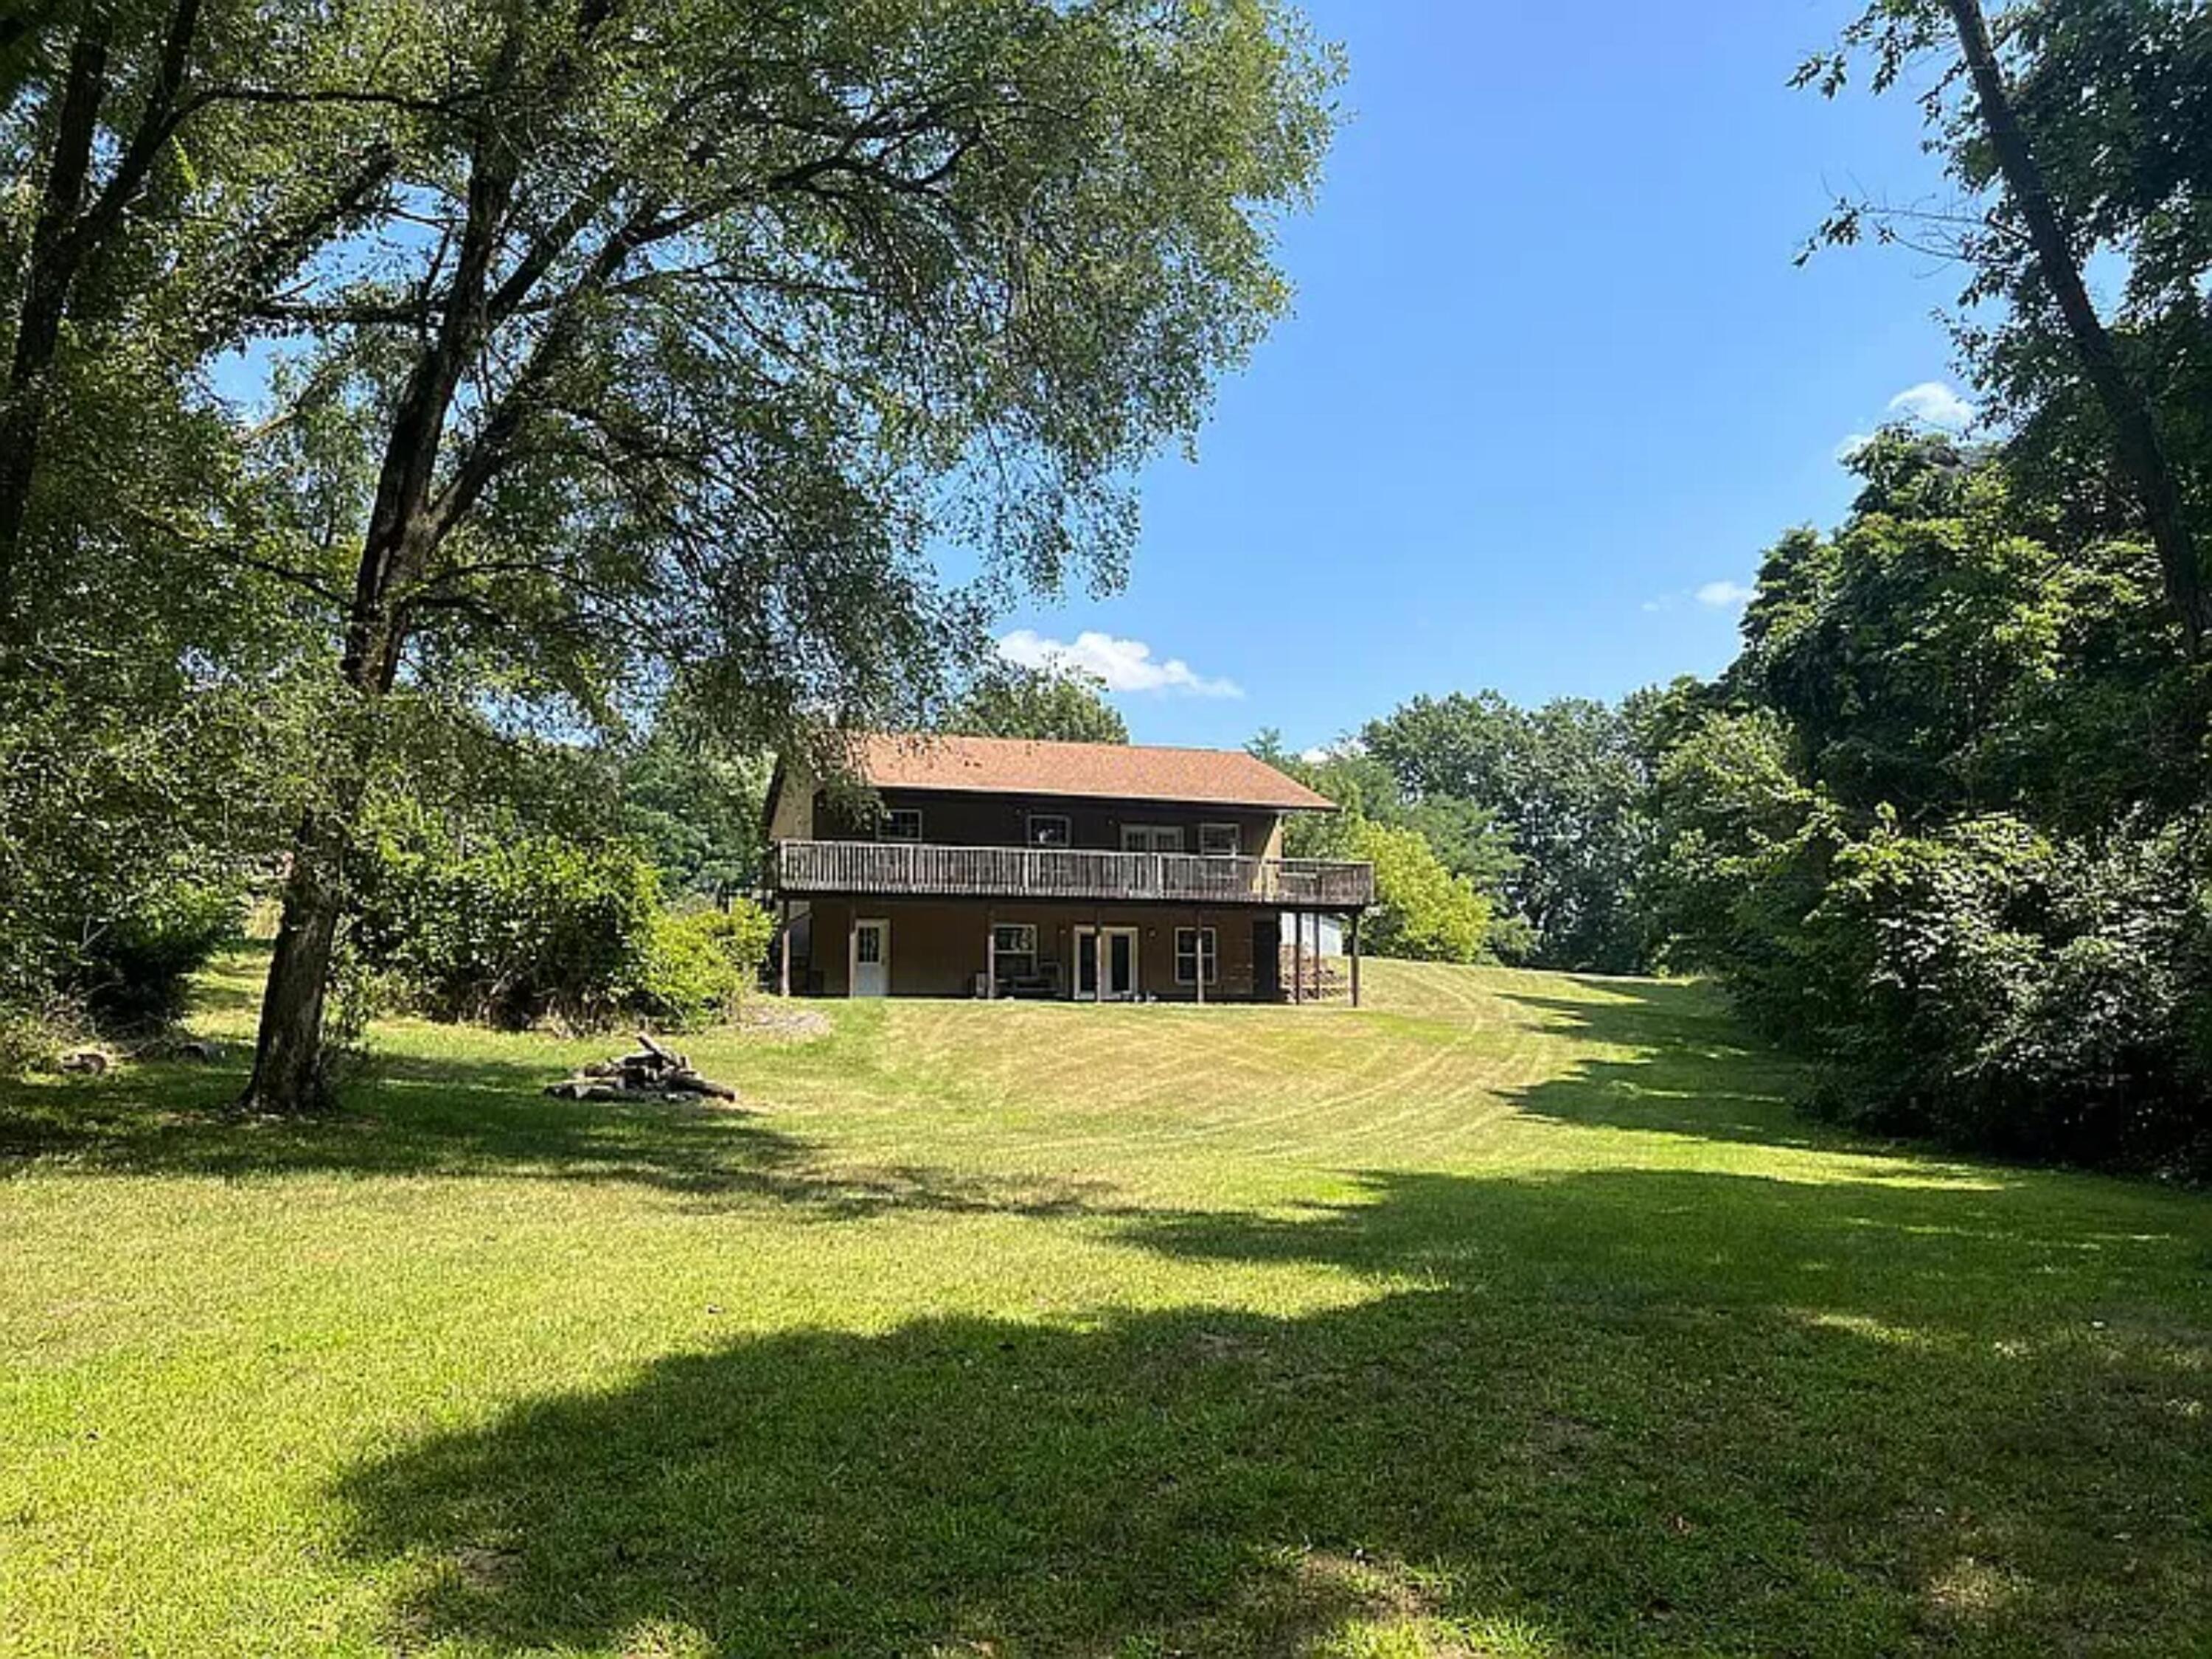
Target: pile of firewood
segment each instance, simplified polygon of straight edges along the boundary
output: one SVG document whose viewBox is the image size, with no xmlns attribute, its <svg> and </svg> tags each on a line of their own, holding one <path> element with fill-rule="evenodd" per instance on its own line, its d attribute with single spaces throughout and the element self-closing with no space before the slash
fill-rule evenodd
<svg viewBox="0 0 2212 1659">
<path fill-rule="evenodd" d="M 645 1098 L 673 1099 L 736 1099 L 736 1091 L 699 1074 L 684 1054 L 660 1047 L 647 1034 L 638 1033 L 641 1050 L 605 1061 L 588 1064 L 571 1076 L 548 1086 L 544 1091 L 549 1096 L 581 1101 L 617 1101 Z"/>
</svg>

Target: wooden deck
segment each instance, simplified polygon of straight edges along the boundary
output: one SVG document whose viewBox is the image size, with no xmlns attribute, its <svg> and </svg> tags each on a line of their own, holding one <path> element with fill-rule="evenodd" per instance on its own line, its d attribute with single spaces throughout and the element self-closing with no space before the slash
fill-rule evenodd
<svg viewBox="0 0 2212 1659">
<path fill-rule="evenodd" d="M 915 842 L 784 841 L 771 847 L 767 884 L 786 896 L 872 896 L 1158 902 L 1352 911 L 1374 902 L 1373 866 L 1364 863 L 1045 848 L 944 846 Z"/>
</svg>

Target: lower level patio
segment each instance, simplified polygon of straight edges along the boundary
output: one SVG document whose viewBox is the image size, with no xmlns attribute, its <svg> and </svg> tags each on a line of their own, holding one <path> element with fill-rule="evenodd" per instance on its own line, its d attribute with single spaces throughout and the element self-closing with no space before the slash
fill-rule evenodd
<svg viewBox="0 0 2212 1659">
<path fill-rule="evenodd" d="M 1358 914 L 1349 915 L 1347 958 L 1322 957 L 1318 914 L 1232 907 L 914 900 L 836 897 L 793 902 L 775 948 L 775 975 L 786 994 L 1053 999 L 1091 1001 L 1300 1001 L 1338 994 L 1358 1000 Z"/>
</svg>

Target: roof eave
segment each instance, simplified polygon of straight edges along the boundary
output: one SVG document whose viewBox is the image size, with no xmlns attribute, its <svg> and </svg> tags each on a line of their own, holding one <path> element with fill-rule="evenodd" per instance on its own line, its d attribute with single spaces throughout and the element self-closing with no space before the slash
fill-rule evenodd
<svg viewBox="0 0 2212 1659">
<path fill-rule="evenodd" d="M 1340 812 L 1343 808 L 1333 801 L 1290 802 L 1172 795 L 1150 795 L 1035 786 L 1015 787 L 980 783 L 964 784 L 890 781 L 865 778 L 861 781 L 876 791 L 930 795 L 977 795 L 1103 802 L 1274 812 Z"/>
</svg>

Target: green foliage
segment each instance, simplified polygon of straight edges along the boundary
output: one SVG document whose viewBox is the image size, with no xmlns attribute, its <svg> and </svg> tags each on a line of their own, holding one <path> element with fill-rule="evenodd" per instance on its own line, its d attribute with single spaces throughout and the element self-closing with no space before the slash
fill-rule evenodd
<svg viewBox="0 0 2212 1659">
<path fill-rule="evenodd" d="M 771 921 L 758 907 L 740 900 L 729 909 L 673 911 L 663 907 L 661 876 L 635 844 L 621 839 L 586 842 L 530 828 L 507 812 L 455 819 L 398 800 L 380 810 L 375 834 L 354 863 L 356 917 L 349 939 L 362 963 L 404 1001 L 434 1018 L 520 1028 L 546 1021 L 586 1029 L 633 1017 L 681 1027 L 725 1018 L 756 980 L 767 948 Z"/>
<path fill-rule="evenodd" d="M 657 1023 L 677 1028 L 702 1026 L 732 1018 L 744 997 L 757 987 L 775 924 L 768 912 L 749 901 L 738 899 L 726 910 L 660 911 L 654 918 L 647 964 L 635 1006 Z"/>
<path fill-rule="evenodd" d="M 621 775 L 622 821 L 626 832 L 641 844 L 672 889 L 720 901 L 756 881 L 762 854 L 762 815 L 773 763 L 765 754 L 738 748 L 678 708 L 664 708 L 646 741 L 628 757 Z"/>
<path fill-rule="evenodd" d="M 183 1013 L 191 978 L 240 934 L 243 899 L 237 888 L 179 880 L 144 896 L 139 905 L 87 939 L 59 988 L 82 1002 L 89 1015 L 104 1024 L 141 1026 L 172 1022 Z"/>
<path fill-rule="evenodd" d="M 1633 896 L 1650 840 L 1640 807 L 1652 767 L 1628 710 L 1586 700 L 1562 698 L 1534 709 L 1518 708 L 1494 692 L 1419 698 L 1363 728 L 1361 742 L 1366 754 L 1389 771 L 1409 804 L 1449 820 L 1474 812 L 1509 836 L 1516 862 L 1496 871 L 1507 908 L 1524 920 L 1534 939 L 1528 959 L 1542 965 L 1605 972 L 1636 972 L 1649 964 L 1650 944 Z"/>
<path fill-rule="evenodd" d="M 1832 970 L 1859 992 L 1859 1004 L 1832 1030 L 1831 1048 L 1850 1068 L 1826 1100 L 1838 1115 L 2010 1152 L 2096 1162 L 2212 1164 L 2212 1118 L 2203 1109 L 2212 1075 L 2204 1011 L 2212 1006 L 2212 822 L 2201 814 L 2152 831 L 2136 825 L 2094 842 L 2052 842 L 2010 817 L 1970 819 L 1927 836 L 1907 836 L 1887 823 L 1838 854 L 1835 878 L 1808 928 L 1838 958 Z"/>
<path fill-rule="evenodd" d="M 1445 797 L 1409 802 L 1390 769 L 1358 746 L 1346 744 L 1312 760 L 1286 752 L 1277 732 L 1268 729 L 1254 739 L 1249 750 L 1338 804 L 1339 813 L 1293 815 L 1285 822 L 1285 848 L 1287 857 L 1376 860 L 1379 910 L 1371 939 L 1378 953 L 1451 961 L 1526 960 L 1534 945 L 1524 920 L 1504 911 L 1498 896 L 1522 864 L 1496 815 L 1473 802 Z M 1472 949 L 1468 948 L 1468 927 L 1479 908 Z M 1374 849 L 1387 841 L 1386 860 L 1377 860 Z"/>
<path fill-rule="evenodd" d="M 1868 482 L 1848 522 L 1831 538 L 1795 531 L 1769 552 L 1745 622 L 1745 655 L 1729 676 L 1731 687 L 1788 718 L 1812 775 L 1844 805 L 1864 813 L 1886 802 L 1915 820 L 1977 810 L 2028 807 L 2041 818 L 2086 831 L 2143 801 L 2172 810 L 2193 798 L 2203 775 L 2197 749 L 2205 688 L 2181 669 L 2174 637 L 2161 612 L 2154 562 L 2139 544 L 2104 539 L 2064 546 L 2046 516 L 2018 499 L 2008 471 L 1987 452 L 1963 456 L 1949 441 L 1890 431 L 1863 447 L 1850 464 Z"/>
<path fill-rule="evenodd" d="M 1853 1121 L 2035 1156 L 2212 1167 L 2204 1012 L 2212 1003 L 2203 677 L 2180 659 L 2142 549 L 2125 542 L 2061 543 L 2063 526 L 2019 497 L 2001 458 L 1892 433 L 1853 459 L 1868 484 L 1848 522 L 1832 538 L 1793 532 L 1770 553 L 1745 624 L 1745 654 L 1669 740 L 1652 797 L 1659 848 L 1644 890 L 1673 963 L 1714 971 L 1765 1029 L 1831 1063 L 1823 1107 Z"/>
<path fill-rule="evenodd" d="M 102 1020 L 131 1023 L 167 1017 L 176 1010 L 183 978 L 233 922 L 243 890 L 283 848 L 284 820 L 303 791 L 296 687 L 278 676 L 219 672 L 185 654 L 195 635 L 186 605 L 106 644 L 53 639 L 33 651 L 0 656 L 0 1009 L 33 1013 L 64 1000 Z"/>
<path fill-rule="evenodd" d="M 1469 880 L 1448 870 L 1426 838 L 1414 828 L 1388 825 L 1355 816 L 1346 826 L 1346 846 L 1351 856 L 1374 864 L 1377 901 L 1364 939 L 1378 955 L 1468 964 L 1484 959 L 1490 941 L 1492 915 L 1488 902 Z"/>
<path fill-rule="evenodd" d="M 1272 258 L 1276 213 L 1305 201 L 1328 140 L 1335 62 L 1273 0 L 1154 9 L 1036 0 L 763 8 L 744 0 L 647 0 L 609 26 L 593 8 L 458 8 L 404 2 L 378 19 L 379 90 L 423 106 L 392 131 L 391 182 L 263 324 L 273 336 L 311 330 L 300 366 L 274 387 L 283 417 L 253 458 L 255 479 L 292 498 L 274 525 L 328 591 L 356 596 L 380 489 L 426 457 L 424 432 L 396 419 L 404 391 L 476 382 L 420 411 L 439 443 L 435 498 L 416 505 L 404 558 L 373 606 L 441 685 L 495 681 L 501 696 L 600 721 L 669 663 L 746 747 L 777 747 L 826 708 L 905 720 L 987 647 L 985 602 L 1079 575 L 1112 586 L 1134 534 L 1131 472 L 1156 447 L 1195 428 L 1217 377 L 1239 363 L 1288 301 Z M 936 540 L 958 540 L 984 567 L 974 591 L 949 590 L 927 554 Z"/>
<path fill-rule="evenodd" d="M 939 730 L 961 735 L 1127 744 L 1130 737 L 1125 720 L 1104 699 L 1104 682 L 1079 671 L 1031 668 L 995 662 L 980 674 L 938 723 Z"/>
<path fill-rule="evenodd" d="M 1956 9 L 1933 0 L 1875 0 L 1798 77 L 1832 96 L 1844 87 L 1855 59 L 1869 60 L 1875 92 L 1893 88 L 1917 58 L 1929 143 L 1958 190 L 1959 206 L 1938 216 L 1844 199 L 1814 240 L 1850 244 L 1868 236 L 1940 252 L 1967 273 L 1954 331 L 1985 410 L 2012 428 L 2008 455 L 2024 489 L 2065 520 L 2067 543 L 2142 534 L 2153 524 L 2174 564 L 2162 583 L 2176 617 L 2190 613 L 2202 628 L 2212 478 L 2212 318 L 2202 301 L 2212 269 L 2212 217 L 2203 210 L 2207 179 L 2212 179 L 2212 15 L 2197 0 L 2027 0 L 1984 6 L 2011 131 L 2002 133 L 1988 117 L 1962 52 Z M 2117 273 L 2110 303 L 2088 295 L 2085 272 Z M 2078 281 L 2082 287 L 2070 312 L 2060 291 Z"/>
<path fill-rule="evenodd" d="M 520 1027 L 550 1018 L 579 1026 L 605 1024 L 632 1004 L 647 981 L 659 892 L 657 874 L 635 848 L 623 843 L 589 846 L 506 825 L 456 834 L 428 815 L 396 807 L 356 862 L 354 940 L 365 963 L 392 978 L 410 1000 L 433 1017 Z"/>
</svg>

